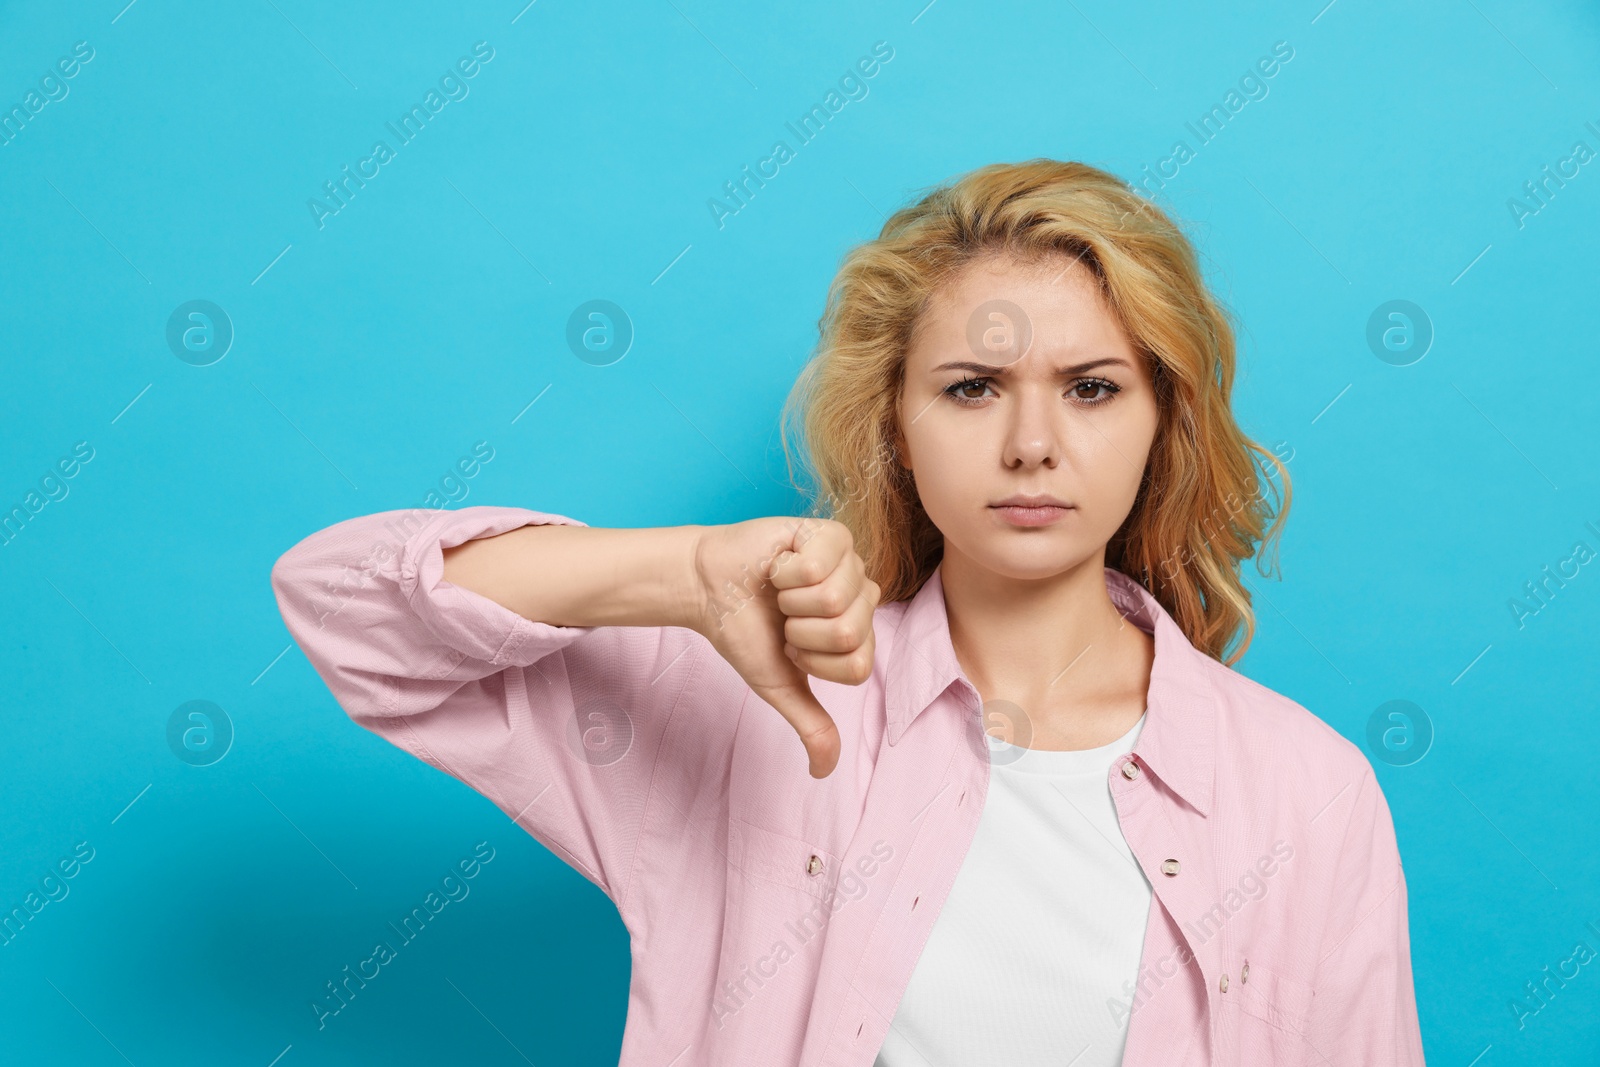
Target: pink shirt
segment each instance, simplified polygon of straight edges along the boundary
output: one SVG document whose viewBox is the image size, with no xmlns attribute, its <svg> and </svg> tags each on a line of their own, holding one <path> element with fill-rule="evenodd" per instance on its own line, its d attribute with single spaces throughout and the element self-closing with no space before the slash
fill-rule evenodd
<svg viewBox="0 0 1600 1067">
<path fill-rule="evenodd" d="M 813 780 L 796 734 L 695 631 L 677 627 L 566 627 L 533 622 L 442 578 L 442 548 L 534 523 L 584 524 L 564 516 L 510 507 L 472 506 L 453 511 L 388 512 L 346 520 L 305 538 L 274 565 L 272 583 L 289 630 L 346 713 L 358 724 L 471 786 L 610 897 L 631 936 L 632 977 L 620 1067 L 792 1065 L 870 1067 L 972 839 L 985 801 L 990 765 L 977 694 L 954 657 L 938 571 L 912 599 L 876 610 L 876 670 L 862 686 L 810 681 L 842 733 L 842 757 L 830 777 Z M 1120 610 L 1155 639 L 1146 722 L 1134 748 L 1107 775 L 1122 832 L 1153 888 L 1137 988 L 1107 991 L 1107 1013 L 1129 1013 L 1126 1067 L 1223 1065 L 1421 1067 L 1423 1058 L 1410 964 L 1406 885 L 1387 803 L 1363 752 L 1307 710 L 1196 650 L 1155 598 L 1124 574 L 1106 569 L 1107 590 Z"/>
</svg>

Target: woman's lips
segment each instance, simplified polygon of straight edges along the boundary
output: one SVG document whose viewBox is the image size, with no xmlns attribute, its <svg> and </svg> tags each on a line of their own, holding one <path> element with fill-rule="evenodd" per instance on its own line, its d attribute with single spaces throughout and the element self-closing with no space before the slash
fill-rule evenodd
<svg viewBox="0 0 1600 1067">
<path fill-rule="evenodd" d="M 1062 506 L 1029 506 L 1005 505 L 992 508 L 1007 522 L 1015 526 L 1034 527 L 1047 525 L 1061 521 L 1073 508 Z"/>
</svg>

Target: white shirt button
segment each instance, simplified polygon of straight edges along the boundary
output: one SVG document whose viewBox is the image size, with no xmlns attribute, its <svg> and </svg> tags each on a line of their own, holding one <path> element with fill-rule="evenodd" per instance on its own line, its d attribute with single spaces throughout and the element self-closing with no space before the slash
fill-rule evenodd
<svg viewBox="0 0 1600 1067">
<path fill-rule="evenodd" d="M 1122 772 L 1125 777 L 1131 780 L 1136 778 L 1139 772 L 1137 764 L 1129 760 L 1122 765 Z"/>
<path fill-rule="evenodd" d="M 1176 876 L 1180 870 L 1180 864 L 1178 860 L 1170 858 L 1163 861 L 1160 866 L 1162 873 L 1168 876 Z"/>
<path fill-rule="evenodd" d="M 1224 973 L 1220 976 L 1219 985 L 1220 991 L 1225 993 L 1228 988 L 1228 975 Z"/>
<path fill-rule="evenodd" d="M 823 862 L 818 856 L 813 854 L 809 858 L 806 869 L 809 874 L 814 875 L 820 872 L 823 868 Z"/>
</svg>

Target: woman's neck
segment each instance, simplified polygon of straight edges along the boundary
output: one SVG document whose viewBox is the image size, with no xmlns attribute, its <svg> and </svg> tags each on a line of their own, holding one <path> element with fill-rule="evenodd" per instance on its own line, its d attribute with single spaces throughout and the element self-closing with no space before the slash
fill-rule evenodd
<svg viewBox="0 0 1600 1067">
<path fill-rule="evenodd" d="M 1144 711 L 1154 653 L 1153 637 L 1123 618 L 1109 597 L 1104 580 L 1103 552 L 1048 579 L 1018 579 L 999 575 L 947 548 L 940 572 L 953 649 L 964 673 L 986 703 L 985 729 L 1023 747 L 1058 750 L 1093 748 L 1111 743 L 1131 729 Z"/>
</svg>

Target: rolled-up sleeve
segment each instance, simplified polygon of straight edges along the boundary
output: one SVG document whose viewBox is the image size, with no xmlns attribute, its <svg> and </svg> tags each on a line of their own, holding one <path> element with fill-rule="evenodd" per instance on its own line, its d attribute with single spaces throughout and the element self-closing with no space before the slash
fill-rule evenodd
<svg viewBox="0 0 1600 1067">
<path fill-rule="evenodd" d="M 1369 765 L 1360 780 L 1335 874 L 1331 912 L 1325 924 L 1306 1035 L 1318 1057 L 1307 1062 L 1331 1063 L 1344 1067 L 1422 1067 L 1424 1061 L 1411 964 L 1407 886 L 1398 851 L 1391 812 Z"/>
<path fill-rule="evenodd" d="M 586 524 L 561 515 L 508 507 L 474 506 L 454 511 L 418 510 L 385 512 L 349 519 L 312 534 L 284 554 L 271 569 L 271 584 L 290 633 L 350 720 L 472 787 L 622 906 L 659 757 L 675 708 L 714 652 L 702 635 L 682 627 L 567 627 L 531 621 L 487 598 L 443 580 L 443 549 L 529 524 Z"/>
</svg>

